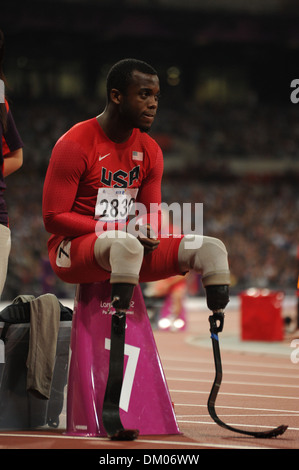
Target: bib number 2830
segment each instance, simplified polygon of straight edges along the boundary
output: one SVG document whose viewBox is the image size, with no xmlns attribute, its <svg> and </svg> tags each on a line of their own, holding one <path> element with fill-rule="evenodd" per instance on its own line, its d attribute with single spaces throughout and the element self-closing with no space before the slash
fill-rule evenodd
<svg viewBox="0 0 299 470">
<path fill-rule="evenodd" d="M 115 221 L 122 222 L 126 221 L 129 214 L 135 203 L 138 190 L 138 188 L 128 188 L 124 189 L 110 188 L 99 188 L 95 210 L 95 218 L 104 221 L 111 222 Z"/>
</svg>

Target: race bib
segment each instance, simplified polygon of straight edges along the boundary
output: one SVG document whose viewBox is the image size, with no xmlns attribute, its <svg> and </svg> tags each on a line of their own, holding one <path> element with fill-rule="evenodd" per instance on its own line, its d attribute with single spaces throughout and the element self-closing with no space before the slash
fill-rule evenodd
<svg viewBox="0 0 299 470">
<path fill-rule="evenodd" d="M 138 191 L 138 188 L 99 188 L 98 193 L 97 200 L 95 208 L 95 219 L 100 219 L 101 221 L 112 222 L 125 222 L 135 204 Z"/>
</svg>

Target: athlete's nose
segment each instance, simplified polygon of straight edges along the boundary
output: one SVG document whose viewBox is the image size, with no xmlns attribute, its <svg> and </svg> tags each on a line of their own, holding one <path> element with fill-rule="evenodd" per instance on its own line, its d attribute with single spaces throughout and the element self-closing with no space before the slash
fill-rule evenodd
<svg viewBox="0 0 299 470">
<path fill-rule="evenodd" d="M 158 105 L 158 101 L 156 97 L 155 96 L 151 96 L 149 99 L 148 106 L 150 109 L 157 109 Z"/>
</svg>

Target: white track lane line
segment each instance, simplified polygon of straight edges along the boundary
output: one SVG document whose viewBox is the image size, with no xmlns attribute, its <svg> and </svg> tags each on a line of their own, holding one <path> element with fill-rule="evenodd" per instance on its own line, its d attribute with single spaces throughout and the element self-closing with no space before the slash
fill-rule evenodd
<svg viewBox="0 0 299 470">
<path fill-rule="evenodd" d="M 288 417 L 294 417 L 294 415 L 288 414 L 283 414 L 279 413 L 275 414 L 266 413 L 250 414 L 233 414 L 221 413 L 221 418 L 228 417 L 239 417 L 243 418 L 248 417 Z M 193 418 L 195 419 L 209 417 L 205 414 L 201 414 L 191 415 L 190 414 L 184 415 L 180 415 L 176 414 L 177 421 L 178 420 L 180 420 L 184 418 Z M 299 413 L 297 416 L 299 417 Z"/>
<path fill-rule="evenodd" d="M 257 428 L 264 428 L 269 430 L 273 428 L 275 426 L 266 425 L 262 425 L 256 424 L 252 425 L 248 424 L 236 423 L 227 422 L 226 424 L 227 424 L 234 427 Z M 178 420 L 178 423 L 185 424 L 196 424 L 213 425 L 217 425 L 217 423 L 210 421 L 212 422 L 204 421 L 200 421 L 182 420 Z M 288 427 L 286 432 L 289 431 L 299 431 L 299 427 Z"/>
<path fill-rule="evenodd" d="M 252 376 L 271 377 L 281 379 L 279 378 L 288 379 L 299 380 L 299 375 L 295 376 L 294 374 L 282 374 L 267 372 L 247 371 L 239 370 L 225 369 L 225 375 L 237 375 Z M 166 366 L 163 368 L 165 373 L 168 373 L 168 371 L 175 372 L 181 372 L 202 373 L 207 373 L 214 374 L 214 371 L 210 369 L 196 368 L 184 368 L 176 367 Z"/>
<path fill-rule="evenodd" d="M 222 385 L 228 384 L 232 385 L 257 386 L 265 387 L 269 387 L 276 388 L 274 387 L 283 388 L 293 388 L 298 389 L 299 385 L 283 384 L 264 383 L 254 382 L 250 382 L 234 381 L 222 380 Z M 207 379 L 182 378 L 178 377 L 167 377 L 167 382 L 170 381 L 186 382 L 199 383 L 211 383 L 211 381 Z"/>
<path fill-rule="evenodd" d="M 141 435 L 137 442 L 144 443 L 164 446 L 171 445 L 176 447 L 199 448 L 216 448 L 239 449 L 262 449 L 258 446 L 249 446 L 220 444 L 216 444 L 212 442 L 201 443 L 197 442 L 169 440 L 163 440 L 143 439 Z M 51 435 L 35 434 L 22 434 L 4 433 L 0 432 L 0 437 L 10 437 L 42 439 L 51 439 L 86 440 L 90 441 L 96 445 L 98 445 L 97 450 L 101 450 L 100 444 L 102 443 L 105 444 L 104 450 L 107 451 L 107 442 L 111 442 L 111 439 L 100 437 L 102 438 L 79 436 Z M 136 449 L 141 451 L 146 452 L 146 449 Z M 268 448 L 263 446 L 263 450 Z M 112 446 L 111 450 L 114 448 Z M 0 448 L 1 450 L 1 443 Z"/>
<path fill-rule="evenodd" d="M 223 395 L 230 396 L 246 397 L 263 398 L 280 399 L 291 400 L 299 400 L 299 396 L 294 397 L 292 396 L 288 397 L 288 396 L 265 395 L 257 394 L 253 394 L 235 393 L 221 392 L 221 396 L 225 396 Z M 197 394 L 201 394 L 208 395 L 208 392 L 199 391 L 181 390 L 174 389 L 170 389 L 169 392 L 172 393 L 184 393 Z"/>
<path fill-rule="evenodd" d="M 248 410 L 256 411 L 271 412 L 280 413 L 280 412 L 284 413 L 288 413 L 292 414 L 299 415 L 299 411 L 297 410 L 286 410 L 263 408 L 250 407 L 228 406 L 220 405 L 216 407 L 219 409 L 223 408 L 226 409 L 234 409 L 245 410 L 250 411 Z M 207 404 L 197 404 L 179 403 L 175 403 L 175 408 L 179 406 L 186 407 L 200 407 L 207 408 Z"/>
<path fill-rule="evenodd" d="M 223 366 L 225 367 L 229 365 L 232 366 L 238 366 L 243 368 L 246 367 L 256 367 L 259 369 L 263 368 L 270 369 L 274 369 L 292 370 L 293 372 L 297 370 L 298 373 L 298 367 L 296 369 L 296 365 L 291 363 L 291 359 L 286 363 L 281 363 L 255 362 L 242 362 L 242 360 L 238 361 L 224 360 L 222 358 Z M 210 359 L 206 359 L 198 357 L 183 358 L 175 357 L 164 356 L 160 353 L 161 358 L 164 369 L 164 362 L 185 362 L 189 364 L 192 363 L 199 364 L 207 364 L 212 365 L 214 364 L 212 355 Z M 290 347 L 290 355 L 292 351 Z M 167 367 L 165 365 L 165 370 Z"/>
</svg>

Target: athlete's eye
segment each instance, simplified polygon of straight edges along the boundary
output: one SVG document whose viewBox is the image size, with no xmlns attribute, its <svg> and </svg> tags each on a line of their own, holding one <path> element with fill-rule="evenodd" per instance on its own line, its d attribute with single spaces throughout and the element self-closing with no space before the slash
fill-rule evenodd
<svg viewBox="0 0 299 470">
<path fill-rule="evenodd" d="M 157 102 L 158 102 L 160 98 L 160 94 L 154 95 L 153 94 L 150 90 L 148 91 L 143 91 L 139 93 L 141 94 L 139 94 L 141 98 L 141 99 L 145 100 L 149 98 L 149 97 L 153 97 L 156 103 Z"/>
<path fill-rule="evenodd" d="M 140 94 L 141 98 L 144 99 L 148 98 L 150 96 L 150 92 L 148 91 L 142 91 Z"/>
</svg>

